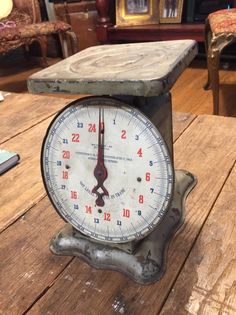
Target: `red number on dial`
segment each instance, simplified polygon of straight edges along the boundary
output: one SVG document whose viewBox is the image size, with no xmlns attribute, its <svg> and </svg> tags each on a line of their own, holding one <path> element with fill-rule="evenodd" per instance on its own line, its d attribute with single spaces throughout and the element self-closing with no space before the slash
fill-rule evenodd
<svg viewBox="0 0 236 315">
<path fill-rule="evenodd" d="M 72 142 L 80 142 L 80 134 L 74 133 L 72 135 Z"/>
<path fill-rule="evenodd" d="M 111 221 L 111 217 L 110 213 L 106 213 L 105 211 L 104 216 L 104 220 L 107 221 Z"/>
<path fill-rule="evenodd" d="M 62 155 L 64 159 L 70 159 L 70 151 L 66 151 L 64 149 Z"/>
<path fill-rule="evenodd" d="M 142 153 L 142 148 L 141 148 L 137 151 L 137 155 L 140 157 L 142 157 L 143 151 Z"/>
<path fill-rule="evenodd" d="M 62 178 L 67 180 L 68 178 L 68 171 L 63 171 L 62 176 Z"/>
<path fill-rule="evenodd" d="M 90 206 L 85 205 L 87 206 L 85 206 L 86 210 L 85 208 L 86 213 L 92 214 L 92 207 Z"/>
<path fill-rule="evenodd" d="M 122 130 L 121 135 L 121 139 L 126 139 L 126 130 Z"/>
<path fill-rule="evenodd" d="M 148 171 L 146 174 L 146 181 L 150 181 L 151 175 Z"/>
<path fill-rule="evenodd" d="M 123 217 L 125 217 L 129 218 L 130 216 L 130 210 L 128 209 L 123 209 Z"/>
<path fill-rule="evenodd" d="M 139 203 L 141 203 L 141 205 L 144 201 L 144 196 L 143 195 L 139 195 Z"/>
<path fill-rule="evenodd" d="M 71 191 L 71 199 L 77 199 L 77 192 L 75 191 Z"/>
<path fill-rule="evenodd" d="M 88 126 L 88 132 L 96 132 L 96 124 L 94 124 L 90 123 Z"/>
</svg>

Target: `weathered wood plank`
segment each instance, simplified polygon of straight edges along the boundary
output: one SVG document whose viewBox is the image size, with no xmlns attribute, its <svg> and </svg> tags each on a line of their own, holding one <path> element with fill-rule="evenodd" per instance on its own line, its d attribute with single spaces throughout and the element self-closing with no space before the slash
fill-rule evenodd
<svg viewBox="0 0 236 315">
<path fill-rule="evenodd" d="M 20 153 L 21 160 L 19 164 L 1 176 L 0 185 L 0 231 L 13 222 L 21 215 L 40 200 L 45 194 L 40 172 L 40 153 L 42 141 L 48 125 L 52 119 L 50 118 L 26 131 L 18 135 L 17 137 L 7 141 L 6 145 L 7 149 Z"/>
<path fill-rule="evenodd" d="M 173 119 L 172 117 L 173 123 L 173 140 L 176 141 L 177 139 L 184 131 L 193 121 L 196 117 L 197 116 L 189 113 L 179 113 L 173 112 Z"/>
<path fill-rule="evenodd" d="M 50 285 L 61 271 L 67 265 L 71 258 L 57 257 L 50 253 L 48 247 L 49 241 L 56 229 L 62 227 L 64 223 L 52 209 L 47 198 L 44 198 L 34 210 L 27 213 L 12 226 L 0 234 L 0 313 L 5 315 L 22 314 L 35 300 L 42 291 Z"/>
<path fill-rule="evenodd" d="M 175 238 L 171 244 L 168 256 L 168 270 L 161 281 L 149 286 L 140 286 L 121 275 L 114 272 L 109 272 L 110 277 L 106 280 L 108 271 L 95 271 L 87 266 L 83 269 L 86 274 L 86 282 L 81 282 L 81 269 L 84 264 L 78 259 L 73 260 L 69 268 L 64 271 L 59 278 L 46 294 L 33 306 L 29 314 L 42 314 L 47 313 L 56 314 L 62 310 L 66 314 L 111 314 L 122 313 L 132 315 L 158 314 L 187 256 L 195 239 L 215 201 L 236 158 L 236 138 L 235 119 L 211 116 L 197 118 L 175 143 L 175 164 L 177 168 L 184 168 L 194 173 L 198 178 L 198 185 L 190 196 L 187 203 L 186 219 L 181 231 Z M 94 289 L 85 291 L 87 282 L 100 293 L 94 294 Z M 75 279 L 72 285 L 68 285 L 67 277 Z M 101 290 L 106 287 L 106 291 Z"/>
<path fill-rule="evenodd" d="M 64 225 L 64 221 L 56 214 L 47 198 L 43 198 L 34 208 L 29 211 L 19 220 L 0 234 L 0 314 L 8 315 L 17 314 L 21 314 L 26 311 L 43 292 L 52 285 L 57 277 L 67 265 L 72 258 L 70 257 L 60 257 L 51 254 L 48 248 L 49 242 L 55 232 Z M 113 282 L 123 277 L 119 274 L 108 271 L 97 271 L 91 268 L 86 264 L 77 259 L 77 263 L 73 270 L 71 266 L 59 281 L 66 280 L 66 285 L 59 289 L 55 295 L 56 299 L 60 300 L 62 296 L 66 295 L 66 291 L 74 287 L 75 293 L 79 284 L 80 290 L 72 303 L 75 307 L 79 300 L 86 300 L 87 304 L 80 309 L 77 314 L 96 314 L 96 304 L 88 306 L 91 301 L 91 295 L 103 295 L 102 303 L 104 307 L 110 295 L 106 293 L 117 289 L 109 279 L 112 274 Z M 98 278 L 99 288 L 95 286 L 92 279 Z M 62 309 L 58 309 L 58 314 L 67 314 Z M 100 284 L 101 275 L 104 280 Z M 54 309 L 53 314 L 57 314 Z"/>
<path fill-rule="evenodd" d="M 208 219 L 179 277 L 161 313 L 162 315 L 177 314 L 183 314 L 202 315 L 209 314 L 213 315 L 222 314 L 236 314 L 236 240 L 236 218 L 235 214 L 236 206 L 236 197 L 235 193 L 236 189 L 236 166 L 235 166 L 212 210 Z"/>
<path fill-rule="evenodd" d="M 27 94 L 5 93 L 5 100 L 0 105 L 1 128 L 0 133 L 0 144 L 4 142 L 14 136 L 31 127 L 41 121 L 49 117 L 65 106 L 70 100 L 66 99 L 43 96 Z"/>
</svg>

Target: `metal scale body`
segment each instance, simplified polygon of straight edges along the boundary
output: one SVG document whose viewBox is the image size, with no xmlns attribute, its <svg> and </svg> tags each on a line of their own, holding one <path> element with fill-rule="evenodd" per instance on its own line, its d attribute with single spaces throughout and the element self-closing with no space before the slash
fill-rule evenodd
<svg viewBox="0 0 236 315">
<path fill-rule="evenodd" d="M 173 167 L 172 108 L 169 90 L 183 70 L 191 61 L 197 53 L 197 47 L 194 41 L 187 40 L 156 43 L 146 43 L 119 45 L 108 45 L 89 48 L 59 63 L 31 76 L 28 81 L 29 91 L 36 93 L 83 93 L 92 94 L 100 100 L 105 96 L 109 96 L 111 101 L 118 102 L 138 110 L 156 127 L 169 153 L 170 162 Z M 114 241 L 110 242 L 94 237 L 90 237 L 88 233 L 82 233 L 76 225 L 64 215 L 54 198 L 51 187 L 47 182 L 45 156 L 46 148 L 51 146 L 47 142 L 50 137 L 46 134 L 43 146 L 42 155 L 42 171 L 46 190 L 54 206 L 64 219 L 72 224 L 67 223 L 64 228 L 53 237 L 50 244 L 50 249 L 54 254 L 61 255 L 78 256 L 94 267 L 100 269 L 109 269 L 119 271 L 130 277 L 135 281 L 142 284 L 150 284 L 160 279 L 166 268 L 166 253 L 170 241 L 183 222 L 184 216 L 184 206 L 186 197 L 196 183 L 196 179 L 191 173 L 181 170 L 174 171 L 173 176 L 174 180 L 169 202 L 159 223 L 154 226 L 144 236 L 125 241 Z M 101 198 L 101 192 L 94 190 L 98 197 L 96 202 L 102 212 L 103 203 L 106 199 Z M 102 182 L 106 188 L 106 181 Z M 51 125 L 48 132 L 52 131 Z"/>
</svg>

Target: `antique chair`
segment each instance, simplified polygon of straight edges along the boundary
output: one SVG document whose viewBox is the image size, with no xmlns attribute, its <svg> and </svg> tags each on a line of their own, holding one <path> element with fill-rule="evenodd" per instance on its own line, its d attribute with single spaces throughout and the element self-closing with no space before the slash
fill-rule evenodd
<svg viewBox="0 0 236 315">
<path fill-rule="evenodd" d="M 68 35 L 71 41 L 73 53 L 77 52 L 78 48 L 77 38 L 70 25 L 62 21 L 46 22 L 42 22 L 40 12 L 38 0 L 13 0 L 13 8 L 10 14 L 6 17 L 0 20 L 0 53 L 3 54 L 22 46 L 27 50 L 30 44 L 35 41 L 39 43 L 41 50 L 43 61 L 43 65 L 47 66 L 47 35 L 54 34 Z M 63 35 L 62 39 L 66 39 Z"/>
<path fill-rule="evenodd" d="M 219 71 L 220 57 L 222 50 L 232 43 L 236 41 L 236 8 L 230 9 L 221 10 L 211 13 L 206 20 L 205 29 L 205 44 L 207 55 L 208 79 L 204 89 L 212 88 L 213 100 L 213 114 L 218 115 L 219 113 Z"/>
</svg>

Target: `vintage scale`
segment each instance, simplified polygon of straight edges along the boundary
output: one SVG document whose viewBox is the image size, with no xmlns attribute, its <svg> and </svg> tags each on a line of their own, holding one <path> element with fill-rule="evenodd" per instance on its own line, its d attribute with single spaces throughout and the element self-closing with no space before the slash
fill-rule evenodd
<svg viewBox="0 0 236 315">
<path fill-rule="evenodd" d="M 106 268 L 123 272 L 139 283 L 146 284 L 156 281 L 163 275 L 165 268 L 166 249 L 170 240 L 183 221 L 183 205 L 187 194 L 194 186 L 196 181 L 193 175 L 185 171 L 173 171 L 172 116 L 170 89 L 185 67 L 190 63 L 197 53 L 196 43 L 191 40 L 99 46 L 89 48 L 73 56 L 31 76 L 28 81 L 29 91 L 36 93 L 80 93 L 93 95 L 74 101 L 61 110 L 51 123 L 48 129 L 42 146 L 41 165 L 43 180 L 48 195 L 55 209 L 68 224 L 51 240 L 50 248 L 53 253 L 61 255 L 72 255 L 80 257 L 96 268 Z"/>
</svg>

